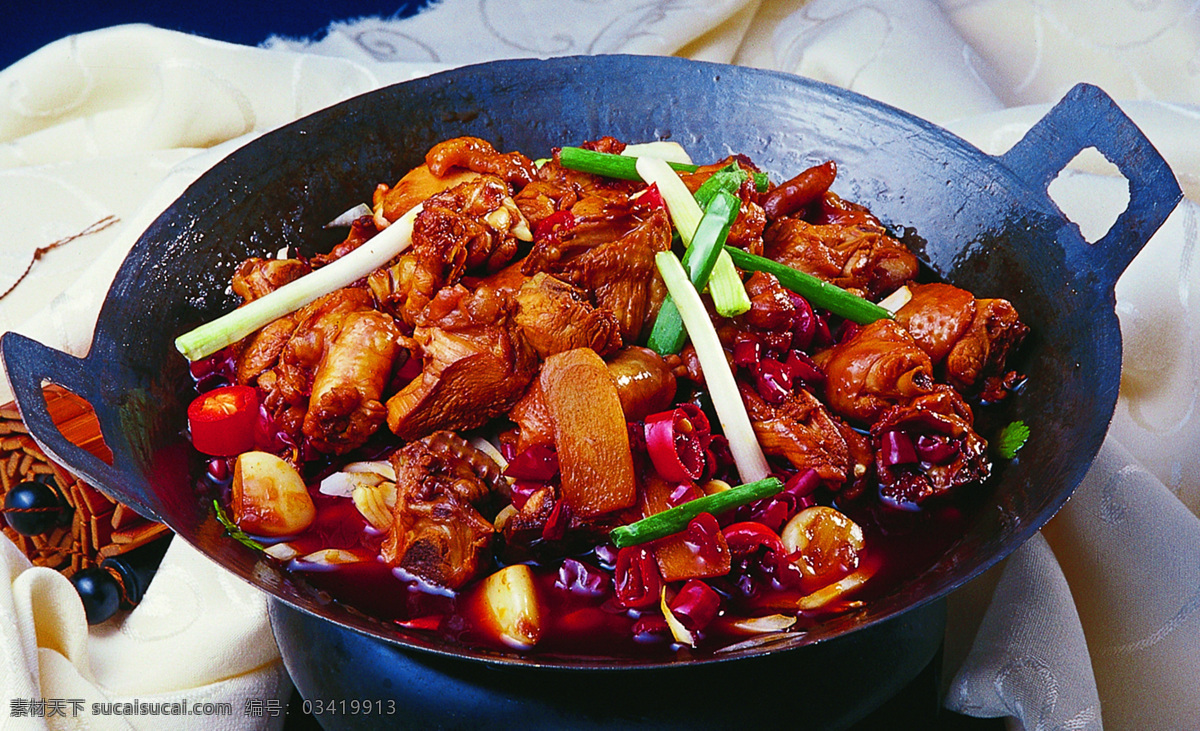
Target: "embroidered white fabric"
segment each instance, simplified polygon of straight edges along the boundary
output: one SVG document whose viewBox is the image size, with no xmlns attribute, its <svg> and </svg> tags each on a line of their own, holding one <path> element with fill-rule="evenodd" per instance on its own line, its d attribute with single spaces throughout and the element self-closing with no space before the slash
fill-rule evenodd
<svg viewBox="0 0 1200 731">
<path fill-rule="evenodd" d="M 976 716 L 1005 716 L 1018 729 L 1200 729 L 1200 477 L 1200 308 L 1196 259 L 1200 164 L 1200 18 L 1192 2 L 1032 0 L 608 0 L 442 0 L 409 20 L 358 19 L 335 23 L 320 42 L 274 38 L 259 49 L 221 43 L 145 26 L 121 26 L 62 39 L 0 72 L 0 293 L 0 330 L 18 330 L 71 353 L 86 353 L 97 310 L 126 251 L 149 222 L 204 169 L 257 134 L 355 94 L 450 66 L 505 57 L 622 52 L 679 55 L 794 72 L 853 89 L 948 127 L 991 154 L 1003 152 L 1078 80 L 1096 83 L 1116 98 L 1170 161 L 1189 196 L 1129 268 L 1116 289 L 1125 349 L 1121 395 L 1108 440 L 1078 493 L 1042 533 L 1003 564 L 953 597 L 946 649 L 946 706 Z M 0 547 L 0 687 L 9 698 L 81 698 L 107 700 L 232 700 L 285 698 L 287 687 L 265 620 L 264 599 L 177 541 L 140 608 L 88 632 L 71 586 L 56 573 L 32 568 L 7 540 Z M 1128 189 L 1104 162 L 1082 155 L 1051 189 L 1056 199 L 1092 240 L 1101 235 L 1124 205 Z M 71 725 L 71 719 L 0 715 L 0 729 Z M 92 726 L 165 728 L 161 717 L 88 718 Z M 208 720 L 218 728 L 258 727 L 271 719 L 236 714 Z M 0 383 L 0 403 L 10 398 L 6 383 Z"/>
</svg>

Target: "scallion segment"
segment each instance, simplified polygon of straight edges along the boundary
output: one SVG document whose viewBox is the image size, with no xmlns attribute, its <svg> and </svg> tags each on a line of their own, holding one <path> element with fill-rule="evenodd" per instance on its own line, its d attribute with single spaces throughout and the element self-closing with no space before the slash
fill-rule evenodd
<svg viewBox="0 0 1200 731">
<path fill-rule="evenodd" d="M 636 170 L 635 163 L 642 156 L 622 155 L 594 151 L 568 146 L 560 148 L 559 161 L 564 168 L 603 176 L 635 181 L 641 179 Z M 758 192 L 765 192 L 769 186 L 769 180 L 767 174 L 755 172 L 753 175 Z M 700 166 L 693 164 L 671 161 L 669 166 L 680 172 L 696 172 Z"/>
<path fill-rule="evenodd" d="M 564 168 L 609 177 L 634 181 L 641 180 L 636 167 L 638 159 L 657 159 L 651 157 L 629 156 L 598 152 L 576 147 L 561 147 L 559 155 L 559 162 Z M 693 164 L 662 161 L 667 165 L 676 170 L 683 172 L 693 172 L 699 168 Z"/>
<path fill-rule="evenodd" d="M 656 185 L 665 202 L 673 222 L 685 246 L 690 246 L 704 213 L 696 199 L 676 173 L 664 161 L 647 158 L 639 158 L 636 166 L 638 172 L 646 183 Z M 729 256 L 722 252 L 718 256 L 708 283 L 709 290 L 713 297 L 714 306 L 721 317 L 737 317 L 750 309 L 750 301 L 740 277 Z"/>
<path fill-rule="evenodd" d="M 621 548 L 655 540 L 683 531 L 691 520 L 702 513 L 720 514 L 763 498 L 770 497 L 782 491 L 784 485 L 778 478 L 769 477 L 738 486 L 727 490 L 695 499 L 627 525 L 617 527 L 609 533 L 614 546 Z"/>
<path fill-rule="evenodd" d="M 783 286 L 805 297 L 812 305 L 860 324 L 865 324 L 882 319 L 893 319 L 892 313 L 882 307 L 823 280 L 770 259 L 754 255 L 733 247 L 725 246 L 735 265 L 747 270 L 761 271 L 775 275 Z"/>
<path fill-rule="evenodd" d="M 659 252 L 654 259 L 671 296 L 675 302 L 697 355 L 717 415 L 742 481 L 753 482 L 768 477 L 770 470 L 742 401 L 740 393 L 714 326 L 697 291 L 692 285 L 678 259 L 671 252 Z"/>
<path fill-rule="evenodd" d="M 718 192 L 724 191 L 735 196 L 747 176 L 745 171 L 732 162 L 731 164 L 717 171 L 704 182 L 693 195 L 702 208 L 706 208 Z"/>
<path fill-rule="evenodd" d="M 657 140 L 644 143 L 627 144 L 620 154 L 629 157 L 639 157 L 644 156 L 657 158 L 684 165 L 692 165 L 693 161 L 685 148 L 677 142 L 669 140 Z"/>
<path fill-rule="evenodd" d="M 356 249 L 334 261 L 224 315 L 177 337 L 174 343 L 178 351 L 192 361 L 206 357 L 256 331 L 267 324 L 304 306 L 320 297 L 347 286 L 380 268 L 411 245 L 414 220 L 423 206 L 418 205 Z"/>
<path fill-rule="evenodd" d="M 737 215 L 740 205 L 739 199 L 723 190 L 718 190 L 708 206 L 697 228 L 691 245 L 685 252 L 682 263 L 688 273 L 690 281 L 697 290 L 702 290 L 708 282 L 728 235 L 730 227 Z M 668 296 L 663 302 L 646 345 L 661 355 L 676 353 L 682 348 L 686 338 L 686 332 L 681 318 L 672 298 Z"/>
</svg>

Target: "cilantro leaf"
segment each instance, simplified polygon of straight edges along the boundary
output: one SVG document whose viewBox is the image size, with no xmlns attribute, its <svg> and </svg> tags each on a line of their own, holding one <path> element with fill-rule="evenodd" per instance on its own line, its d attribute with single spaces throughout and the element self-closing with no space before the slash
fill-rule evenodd
<svg viewBox="0 0 1200 731">
<path fill-rule="evenodd" d="M 214 498 L 213 503 L 218 521 L 224 526 L 229 536 L 246 546 L 255 550 L 261 551 L 265 551 L 265 546 L 252 538 L 239 528 L 225 513 L 218 501 Z"/>
<path fill-rule="evenodd" d="M 1019 420 L 1006 425 L 1001 431 L 993 445 L 996 453 L 1004 459 L 1013 459 L 1018 451 L 1024 446 L 1030 435 L 1030 429 L 1023 421 Z"/>
</svg>

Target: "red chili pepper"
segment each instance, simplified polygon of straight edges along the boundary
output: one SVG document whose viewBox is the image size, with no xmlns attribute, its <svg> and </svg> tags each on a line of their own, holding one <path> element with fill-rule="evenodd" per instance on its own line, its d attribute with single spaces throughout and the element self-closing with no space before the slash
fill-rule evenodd
<svg viewBox="0 0 1200 731">
<path fill-rule="evenodd" d="M 543 444 L 534 444 L 510 460 L 504 471 L 505 475 L 515 479 L 542 482 L 547 482 L 553 479 L 559 472 L 559 465 L 557 453 L 550 446 Z"/>
<path fill-rule="evenodd" d="M 443 616 L 435 614 L 436 615 L 428 615 L 407 620 L 395 620 L 395 623 L 399 626 L 410 629 L 431 630 L 437 630 L 441 624 Z"/>
<path fill-rule="evenodd" d="M 533 229 L 534 240 L 539 242 L 547 238 L 560 239 L 563 234 L 572 231 L 576 224 L 575 216 L 568 210 L 564 209 L 551 214 L 537 223 Z"/>
<path fill-rule="evenodd" d="M 768 551 L 782 555 L 787 553 L 777 533 L 761 523 L 753 521 L 744 521 L 729 525 L 722 531 L 725 537 L 731 553 L 735 557 L 751 553 L 763 547 Z"/>
<path fill-rule="evenodd" d="M 691 579 L 685 583 L 669 606 L 670 610 L 685 628 L 692 632 L 701 631 L 716 617 L 722 601 L 716 591 L 699 579 Z"/>
<path fill-rule="evenodd" d="M 234 385 L 217 388 L 202 394 L 192 401 L 187 412 L 193 446 L 200 452 L 215 456 L 232 456 L 254 449 L 256 429 L 259 417 L 258 396 L 255 388 L 241 385 Z"/>
<path fill-rule="evenodd" d="M 806 384 L 819 385 L 825 383 L 825 376 L 810 357 L 798 349 L 792 349 L 788 354 L 785 366 L 794 382 L 801 382 Z"/>
<path fill-rule="evenodd" d="M 651 551 L 644 545 L 623 547 L 618 553 L 614 574 L 614 586 L 616 602 L 623 608 L 645 608 L 658 604 L 663 584 L 657 563 Z"/>
<path fill-rule="evenodd" d="M 571 513 L 569 508 L 565 501 L 560 499 L 556 502 L 546 523 L 543 528 L 542 535 L 543 540 L 551 541 L 560 540 L 565 536 L 566 531 L 569 526 L 571 517 Z"/>
<path fill-rule="evenodd" d="M 645 433 L 648 453 L 657 472 L 664 480 L 681 482 L 699 479 L 705 468 L 705 451 L 711 436 L 707 418 L 697 405 L 686 403 L 672 410 L 648 416 L 645 421 Z"/>
<path fill-rule="evenodd" d="M 680 535 L 680 543 L 685 550 L 684 554 L 674 557 L 673 567 L 669 568 L 665 565 L 662 549 L 658 549 L 659 564 L 665 578 L 669 580 L 688 578 L 718 576 L 728 573 L 731 555 L 717 520 L 711 513 L 701 513 L 691 520 L 685 530 Z"/>
<path fill-rule="evenodd" d="M 761 357 L 761 342 L 751 334 L 739 332 L 736 337 L 733 358 L 735 366 L 751 368 L 759 364 Z"/>
<path fill-rule="evenodd" d="M 656 209 L 666 209 L 665 201 L 660 192 L 656 184 L 650 184 L 641 194 L 636 196 L 632 201 L 635 209 L 643 211 L 648 211 Z"/>
</svg>

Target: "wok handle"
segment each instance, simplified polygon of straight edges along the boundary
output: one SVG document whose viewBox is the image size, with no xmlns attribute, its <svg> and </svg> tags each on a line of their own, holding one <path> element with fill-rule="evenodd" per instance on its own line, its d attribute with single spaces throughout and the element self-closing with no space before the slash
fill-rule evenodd
<svg viewBox="0 0 1200 731">
<path fill-rule="evenodd" d="M 1180 186 L 1165 160 L 1145 135 L 1105 92 L 1095 86 L 1081 83 L 1074 87 L 1006 153 L 999 158 L 1004 165 L 1035 188 L 1048 191 L 1048 186 L 1077 154 L 1092 146 L 1119 169 L 1130 185 L 1128 206 L 1104 236 L 1085 252 L 1111 287 L 1183 197 Z"/>
<path fill-rule="evenodd" d="M 103 414 L 97 411 L 101 434 L 113 452 L 113 464 L 109 464 L 67 439 L 51 417 L 42 384 L 48 381 L 63 387 L 92 404 L 102 403 L 101 385 L 94 377 L 94 368 L 88 361 L 49 347 L 16 332 L 8 332 L 0 336 L 0 352 L 23 421 L 31 434 L 51 458 L 62 464 L 71 465 L 71 471 L 112 498 L 128 506 L 144 517 L 158 522 L 157 513 L 138 495 L 125 488 L 125 452 L 110 437 L 118 431 L 104 422 Z"/>
</svg>

